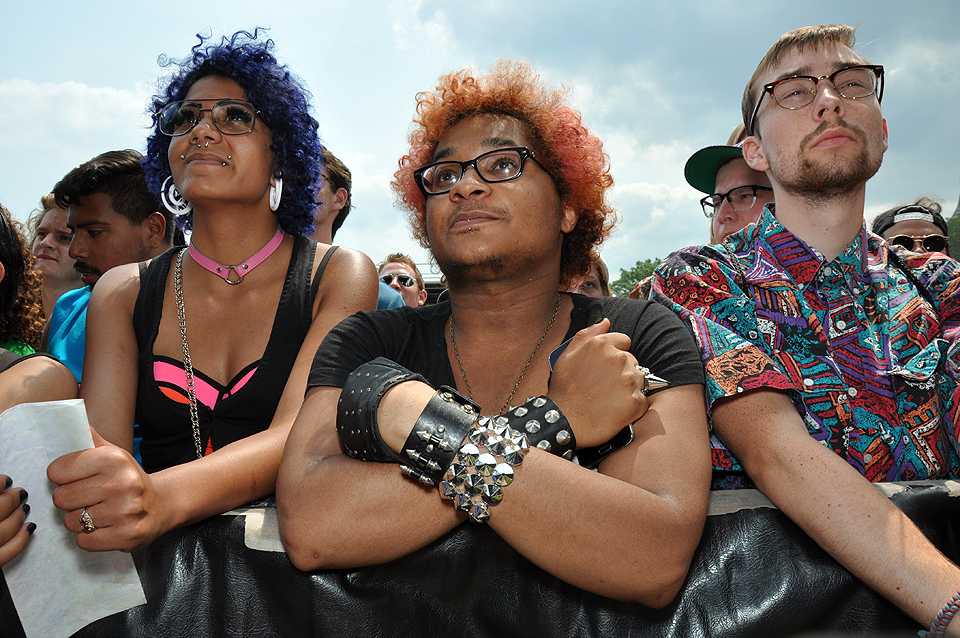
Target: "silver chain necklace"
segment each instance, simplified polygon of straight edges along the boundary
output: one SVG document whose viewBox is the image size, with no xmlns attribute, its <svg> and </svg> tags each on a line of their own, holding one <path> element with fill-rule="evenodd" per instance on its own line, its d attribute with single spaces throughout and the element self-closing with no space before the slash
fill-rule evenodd
<svg viewBox="0 0 960 638">
<path fill-rule="evenodd" d="M 203 447 L 201 441 L 197 405 L 194 373 L 187 338 L 182 286 L 182 260 L 187 248 L 183 248 L 178 254 L 174 270 L 175 295 L 179 324 L 182 341 L 184 370 L 186 375 L 188 400 L 192 427 L 197 457 L 199 459 L 203 458 Z"/>
<path fill-rule="evenodd" d="M 523 379 L 525 374 L 535 357 L 556 319 L 561 305 L 561 297 L 558 292 L 553 314 L 530 357 L 521 371 L 519 376 L 512 390 L 506 400 L 504 404 L 496 414 L 502 414 L 509 406 L 511 401 L 519 387 Z M 454 322 L 453 316 L 451 311 L 450 322 L 450 337 L 456 361 L 462 378 L 466 387 L 470 399 L 473 400 L 474 396 L 460 358 L 455 337 Z"/>
</svg>

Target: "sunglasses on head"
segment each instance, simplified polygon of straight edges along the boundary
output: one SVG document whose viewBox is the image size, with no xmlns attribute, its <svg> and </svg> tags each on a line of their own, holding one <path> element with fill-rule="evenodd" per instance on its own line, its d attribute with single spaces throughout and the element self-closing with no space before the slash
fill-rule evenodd
<svg viewBox="0 0 960 638">
<path fill-rule="evenodd" d="M 415 280 L 411 275 L 403 273 L 397 274 L 383 274 L 380 278 L 386 285 L 391 285 L 395 277 L 401 286 L 407 288 L 411 287 L 415 284 Z"/>
<path fill-rule="evenodd" d="M 939 234 L 934 234 L 923 236 L 904 235 L 896 235 L 888 240 L 891 244 L 897 245 L 914 252 L 938 252 L 945 253 L 948 242 L 948 238 Z"/>
</svg>

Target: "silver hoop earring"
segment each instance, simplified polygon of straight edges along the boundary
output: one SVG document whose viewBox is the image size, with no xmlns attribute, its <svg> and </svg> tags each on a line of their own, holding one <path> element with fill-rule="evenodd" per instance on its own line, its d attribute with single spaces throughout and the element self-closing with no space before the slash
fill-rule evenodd
<svg viewBox="0 0 960 638">
<path fill-rule="evenodd" d="M 275 177 L 275 184 L 271 186 L 269 200 L 269 204 L 272 211 L 275 212 L 278 210 L 280 204 L 282 192 L 282 177 Z"/>
<path fill-rule="evenodd" d="M 192 204 L 183 198 L 178 191 L 172 178 L 170 174 L 162 184 L 160 193 L 162 202 L 165 208 L 178 217 L 192 212 Z"/>
</svg>

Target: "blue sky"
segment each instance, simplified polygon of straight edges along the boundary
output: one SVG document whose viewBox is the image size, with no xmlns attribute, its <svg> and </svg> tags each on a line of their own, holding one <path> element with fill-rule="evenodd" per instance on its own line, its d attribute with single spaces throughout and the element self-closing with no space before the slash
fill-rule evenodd
<svg viewBox="0 0 960 638">
<path fill-rule="evenodd" d="M 183 57 L 196 42 L 195 33 L 227 33 L 266 25 L 279 55 L 311 90 L 323 141 L 354 171 L 354 210 L 336 240 L 363 251 L 376 261 L 399 249 L 426 263 L 428 256 L 411 238 L 403 216 L 394 207 L 389 180 L 404 149 L 418 91 L 432 89 L 439 74 L 471 65 L 485 69 L 498 58 L 528 59 L 551 85 L 569 85 L 571 103 L 583 113 L 586 125 L 604 140 L 616 183 L 612 198 L 622 217 L 619 229 L 601 250 L 613 271 L 706 239 L 709 229 L 697 203 L 700 195 L 683 180 L 683 163 L 699 147 L 723 143 L 739 120 L 739 95 L 758 61 L 780 34 L 802 25 L 837 22 L 860 25 L 857 51 L 887 69 L 884 111 L 890 129 L 890 149 L 867 191 L 867 217 L 924 194 L 941 200 L 947 212 L 955 210 L 960 192 L 960 4 L 954 0 L 852 1 L 820 6 L 727 0 L 656 2 L 609 0 L 604 3 L 499 1 L 449 3 L 432 1 L 278 2 L 187 3 L 176 0 L 150 4 L 96 1 L 15 3 L 4 8 L 0 59 L 0 200 L 23 220 L 65 172 L 102 151 L 123 148 L 144 149 L 147 103 L 162 74 L 158 56 Z"/>
</svg>

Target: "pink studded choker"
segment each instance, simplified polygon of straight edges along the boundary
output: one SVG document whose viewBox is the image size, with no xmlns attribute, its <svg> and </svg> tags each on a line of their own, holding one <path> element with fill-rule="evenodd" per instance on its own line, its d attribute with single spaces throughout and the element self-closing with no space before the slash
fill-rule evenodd
<svg viewBox="0 0 960 638">
<path fill-rule="evenodd" d="M 223 265 L 205 256 L 190 243 L 189 252 L 192 259 L 203 268 L 220 277 L 229 284 L 234 285 L 241 283 L 244 276 L 250 272 L 273 254 L 282 242 L 285 233 L 279 226 L 275 235 L 268 243 L 250 258 L 234 266 Z M 237 275 L 237 280 L 230 279 L 231 272 Z"/>
</svg>

